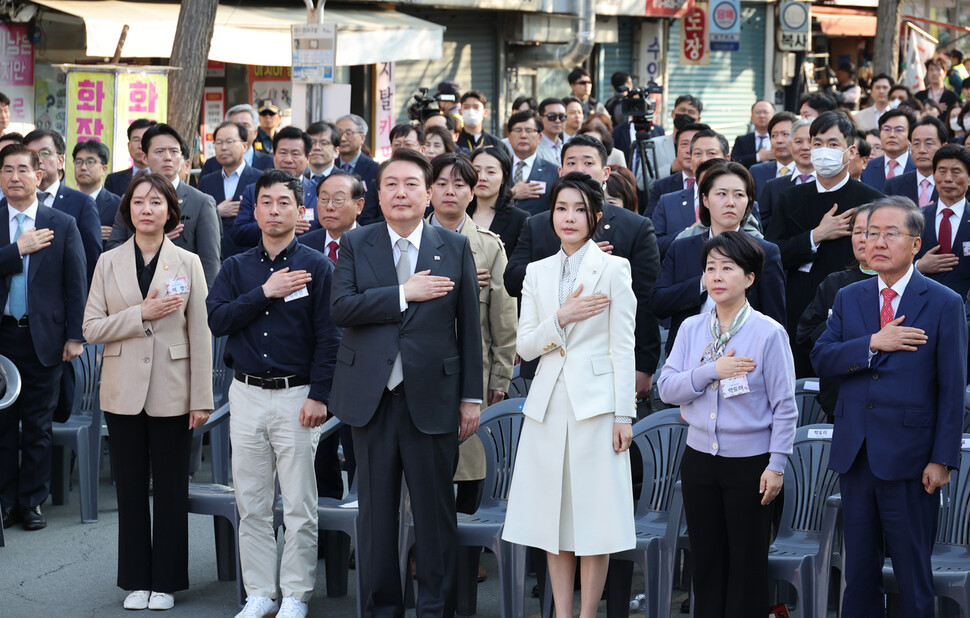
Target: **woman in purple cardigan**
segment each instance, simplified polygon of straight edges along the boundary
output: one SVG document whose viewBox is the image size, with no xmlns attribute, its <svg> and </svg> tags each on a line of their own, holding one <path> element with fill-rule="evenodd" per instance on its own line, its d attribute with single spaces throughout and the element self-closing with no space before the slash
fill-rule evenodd
<svg viewBox="0 0 970 618">
<path fill-rule="evenodd" d="M 785 327 L 750 307 L 745 295 L 762 273 L 764 250 L 746 233 L 730 231 L 713 237 L 704 243 L 702 259 L 706 289 L 717 305 L 709 312 L 684 320 L 658 382 L 661 399 L 678 406 L 689 425 L 687 444 L 681 467 L 685 511 L 693 559 L 694 617 L 766 616 L 769 609 L 768 560 L 773 502 L 782 489 L 787 455 L 791 454 L 797 417 L 793 360 Z"/>
</svg>

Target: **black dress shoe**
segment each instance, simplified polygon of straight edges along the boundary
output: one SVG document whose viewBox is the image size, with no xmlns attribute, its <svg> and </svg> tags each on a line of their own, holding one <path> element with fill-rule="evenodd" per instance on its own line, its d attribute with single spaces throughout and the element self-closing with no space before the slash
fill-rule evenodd
<svg viewBox="0 0 970 618">
<path fill-rule="evenodd" d="M 22 523 L 22 527 L 26 530 L 30 531 L 42 529 L 47 526 L 47 522 L 42 513 L 40 506 L 29 507 L 31 508 L 22 508 L 20 511 L 20 516 Z"/>
<path fill-rule="evenodd" d="M 0 510 L 0 514 L 2 514 L 3 526 L 4 529 L 9 528 L 19 521 L 19 513 L 17 509 L 13 507 L 5 507 Z"/>
</svg>

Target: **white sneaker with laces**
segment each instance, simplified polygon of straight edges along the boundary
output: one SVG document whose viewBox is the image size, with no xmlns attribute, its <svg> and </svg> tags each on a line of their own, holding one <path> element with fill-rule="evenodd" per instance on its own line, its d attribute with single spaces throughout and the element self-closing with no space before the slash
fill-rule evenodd
<svg viewBox="0 0 970 618">
<path fill-rule="evenodd" d="M 149 600 L 148 607 L 151 610 L 166 610 L 171 609 L 174 605 L 174 597 L 171 593 L 152 592 Z"/>
<path fill-rule="evenodd" d="M 280 608 L 277 602 L 267 597 L 255 596 L 249 596 L 244 607 L 234 618 L 262 618 L 268 614 L 275 612 Z"/>
<path fill-rule="evenodd" d="M 150 591 L 144 590 L 137 590 L 131 592 L 126 598 L 124 602 L 123 607 L 128 610 L 140 610 L 147 609 L 149 603 Z"/>
<path fill-rule="evenodd" d="M 307 603 L 298 600 L 294 597 L 285 597 L 278 613 L 277 614 L 277 618 L 306 618 L 308 607 Z"/>
</svg>

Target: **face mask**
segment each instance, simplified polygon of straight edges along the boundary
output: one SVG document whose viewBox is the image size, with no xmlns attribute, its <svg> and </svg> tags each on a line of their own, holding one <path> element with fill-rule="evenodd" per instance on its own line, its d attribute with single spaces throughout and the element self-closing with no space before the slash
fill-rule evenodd
<svg viewBox="0 0 970 618">
<path fill-rule="evenodd" d="M 811 154 L 811 161 L 818 175 L 825 178 L 830 178 L 835 176 L 841 172 L 847 164 L 842 162 L 842 157 L 846 150 L 840 151 L 835 148 L 822 147 L 812 149 Z"/>
<path fill-rule="evenodd" d="M 890 100 L 888 105 L 889 109 L 897 109 L 901 102 L 899 99 L 893 99 L 891 100 Z"/>
<path fill-rule="evenodd" d="M 956 132 L 963 131 L 963 127 L 961 125 L 959 121 L 959 117 L 955 117 L 950 120 L 950 128 Z"/>
<path fill-rule="evenodd" d="M 680 130 L 690 124 L 694 122 L 694 120 L 691 116 L 684 114 L 676 114 L 673 121 L 674 123 L 675 130 Z"/>
<path fill-rule="evenodd" d="M 461 111 L 461 115 L 465 125 L 475 127 L 480 126 L 484 117 L 484 113 L 482 110 L 474 109 L 466 109 Z"/>
<path fill-rule="evenodd" d="M 964 119 L 963 126 L 965 131 L 970 131 L 970 117 L 965 116 Z"/>
</svg>

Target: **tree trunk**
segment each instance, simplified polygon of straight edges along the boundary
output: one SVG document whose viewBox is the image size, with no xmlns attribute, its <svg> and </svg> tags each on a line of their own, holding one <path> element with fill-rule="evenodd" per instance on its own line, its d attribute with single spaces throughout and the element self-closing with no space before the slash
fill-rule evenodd
<svg viewBox="0 0 970 618">
<path fill-rule="evenodd" d="M 898 75 L 900 40 L 900 28 L 902 16 L 902 9 L 901 0 L 879 0 L 877 11 L 877 29 L 874 42 L 873 74 L 887 73 L 895 80 Z"/>
<path fill-rule="evenodd" d="M 182 0 L 170 61 L 170 65 L 182 69 L 170 72 L 168 90 L 168 121 L 188 143 L 191 150 L 195 150 L 195 137 L 199 130 L 199 117 L 209 50 L 213 33 L 218 0 Z"/>
</svg>

